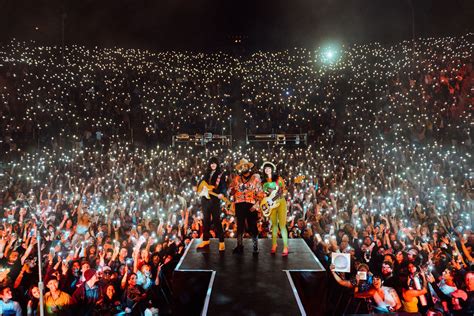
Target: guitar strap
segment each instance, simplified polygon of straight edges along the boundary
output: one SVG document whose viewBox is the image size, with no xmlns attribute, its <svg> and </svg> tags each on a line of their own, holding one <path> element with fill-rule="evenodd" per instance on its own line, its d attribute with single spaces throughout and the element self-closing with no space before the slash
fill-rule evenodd
<svg viewBox="0 0 474 316">
<path fill-rule="evenodd" d="M 220 173 L 217 178 L 215 187 L 218 188 L 221 178 L 221 177 L 223 173 Z"/>
</svg>

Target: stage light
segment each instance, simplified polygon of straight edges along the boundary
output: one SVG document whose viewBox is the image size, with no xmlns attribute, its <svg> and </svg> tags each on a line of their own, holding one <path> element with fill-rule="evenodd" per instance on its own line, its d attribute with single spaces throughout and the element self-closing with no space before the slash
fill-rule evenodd
<svg viewBox="0 0 474 316">
<path fill-rule="evenodd" d="M 341 50 L 338 44 L 327 44 L 320 49 L 320 54 L 321 62 L 325 64 L 331 65 L 335 63 L 340 60 L 341 54 Z"/>
</svg>

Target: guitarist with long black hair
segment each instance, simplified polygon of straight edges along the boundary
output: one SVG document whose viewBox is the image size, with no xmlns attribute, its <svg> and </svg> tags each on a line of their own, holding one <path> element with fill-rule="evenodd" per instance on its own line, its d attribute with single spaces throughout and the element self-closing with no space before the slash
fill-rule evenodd
<svg viewBox="0 0 474 316">
<path fill-rule="evenodd" d="M 278 227 L 280 230 L 283 241 L 283 247 L 282 256 L 288 256 L 288 233 L 286 225 L 287 221 L 287 205 L 284 196 L 287 192 L 284 180 L 277 174 L 275 164 L 268 162 L 264 162 L 262 166 L 264 174 L 262 183 L 263 185 L 263 190 L 267 197 L 261 202 L 265 204 L 261 208 L 271 210 L 269 215 L 272 227 L 272 243 L 271 254 L 275 254 L 277 247 Z"/>
<path fill-rule="evenodd" d="M 200 249 L 209 246 L 210 242 L 210 236 L 211 219 L 217 237 L 219 238 L 219 251 L 225 251 L 224 236 L 220 215 L 221 212 L 219 199 L 224 199 L 224 195 L 226 192 L 226 178 L 225 173 L 221 171 L 219 162 L 216 157 L 211 157 L 208 162 L 206 172 L 204 176 L 198 184 L 198 193 L 201 187 L 208 191 L 207 198 L 203 196 L 201 199 L 202 210 L 203 214 L 203 241 L 196 247 Z"/>
</svg>

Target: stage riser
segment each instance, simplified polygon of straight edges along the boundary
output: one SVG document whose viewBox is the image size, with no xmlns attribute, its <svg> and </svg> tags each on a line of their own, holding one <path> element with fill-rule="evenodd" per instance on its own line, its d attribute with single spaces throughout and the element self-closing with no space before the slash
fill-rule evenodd
<svg viewBox="0 0 474 316">
<path fill-rule="evenodd" d="M 260 253 L 256 255 L 252 253 L 252 240 L 244 240 L 244 255 L 232 254 L 232 249 L 235 245 L 235 239 L 226 239 L 226 245 L 227 250 L 223 253 L 219 253 L 217 248 L 218 240 L 212 240 L 210 248 L 202 250 L 196 249 L 196 244 L 192 244 L 175 270 L 173 277 L 173 288 L 175 305 L 174 315 L 201 315 L 202 311 L 209 315 L 223 316 L 230 315 L 325 315 L 326 307 L 326 292 L 323 285 L 327 283 L 327 273 L 302 239 L 289 240 L 290 252 L 288 257 L 281 257 L 282 244 L 279 240 L 279 252 L 274 255 L 270 254 L 271 240 L 263 239 L 259 241 Z"/>
</svg>

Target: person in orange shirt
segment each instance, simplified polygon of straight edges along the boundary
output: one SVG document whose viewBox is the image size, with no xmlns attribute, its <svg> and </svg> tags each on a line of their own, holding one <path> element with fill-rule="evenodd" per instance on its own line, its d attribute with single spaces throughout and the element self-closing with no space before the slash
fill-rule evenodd
<svg viewBox="0 0 474 316">
<path fill-rule="evenodd" d="M 71 310 L 73 302 L 71 296 L 65 292 L 61 291 L 59 288 L 59 282 L 57 278 L 53 276 L 47 281 L 47 286 L 50 291 L 44 295 L 44 304 L 45 306 L 44 311 L 45 315 L 61 315 L 68 314 Z"/>
<path fill-rule="evenodd" d="M 245 159 L 241 159 L 235 168 L 238 173 L 233 179 L 229 187 L 230 195 L 233 197 L 235 205 L 235 212 L 237 219 L 237 245 L 232 252 L 239 254 L 243 252 L 243 236 L 245 229 L 245 223 L 247 220 L 248 230 L 252 237 L 253 243 L 253 252 L 258 254 L 258 236 L 257 221 L 259 216 L 258 212 L 258 200 L 262 198 L 263 194 L 260 177 L 258 173 L 254 173 L 250 170 L 253 168 L 254 164 Z"/>
</svg>

